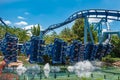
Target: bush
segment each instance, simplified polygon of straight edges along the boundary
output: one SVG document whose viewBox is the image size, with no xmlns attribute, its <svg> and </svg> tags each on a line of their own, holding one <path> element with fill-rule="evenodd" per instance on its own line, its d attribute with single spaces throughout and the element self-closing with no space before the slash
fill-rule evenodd
<svg viewBox="0 0 120 80">
<path fill-rule="evenodd" d="M 0 56 L 2 56 L 2 52 L 0 50 Z"/>
<path fill-rule="evenodd" d="M 110 56 L 112 55 L 108 55 L 108 56 L 102 58 L 102 61 L 112 63 L 118 61 L 120 61 L 120 58 L 114 58 Z"/>
<path fill-rule="evenodd" d="M 82 77 L 80 80 L 93 80 L 90 78 Z"/>
</svg>

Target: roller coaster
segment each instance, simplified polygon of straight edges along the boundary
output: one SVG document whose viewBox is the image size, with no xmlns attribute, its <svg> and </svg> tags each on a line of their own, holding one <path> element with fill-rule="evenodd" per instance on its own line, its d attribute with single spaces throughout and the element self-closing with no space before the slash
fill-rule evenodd
<svg viewBox="0 0 120 80">
<path fill-rule="evenodd" d="M 113 47 L 113 46 L 110 42 L 112 33 L 113 34 L 117 34 L 120 38 L 120 31 L 114 31 L 110 30 L 110 25 L 109 27 L 108 21 L 111 20 L 120 21 L 120 11 L 114 10 L 95 9 L 91 9 L 89 10 L 84 10 L 76 12 L 69 17 L 64 21 L 60 23 L 51 25 L 46 29 L 45 30 L 40 32 L 40 36 L 32 36 L 30 40 L 22 45 L 21 48 L 19 47 L 22 53 L 24 53 L 30 56 L 29 58 L 29 62 L 32 63 L 44 63 L 43 55 L 47 55 L 52 58 L 52 63 L 55 64 L 65 64 L 68 60 L 71 64 L 72 63 L 84 60 L 92 60 L 99 59 L 99 60 L 110 53 Z M 53 30 L 61 27 L 79 18 L 83 18 L 84 20 L 84 44 L 82 44 L 82 42 L 75 40 L 70 44 L 62 40 L 57 38 L 55 39 L 53 44 L 45 45 L 45 41 L 43 39 L 44 35 Z M 14 35 L 13 35 L 6 33 L 5 37 L 1 42 L 1 50 L 5 56 L 4 59 L 7 63 L 16 61 L 17 52 L 17 48 L 18 38 Z M 95 23 L 93 23 L 94 25 L 94 30 L 98 31 L 97 32 L 98 38 L 98 44 L 95 44 L 94 41 L 91 29 L 90 28 L 90 24 L 88 20 L 90 19 L 91 18 L 99 19 L 99 22 Z M 103 27 L 102 23 L 105 23 L 106 25 L 106 30 L 107 31 L 103 32 Z M 88 32 L 90 33 L 90 37 L 91 41 L 89 43 L 88 40 Z M 6 26 L 7 26 L 1 18 L 0 17 L 0 21 Z"/>
</svg>

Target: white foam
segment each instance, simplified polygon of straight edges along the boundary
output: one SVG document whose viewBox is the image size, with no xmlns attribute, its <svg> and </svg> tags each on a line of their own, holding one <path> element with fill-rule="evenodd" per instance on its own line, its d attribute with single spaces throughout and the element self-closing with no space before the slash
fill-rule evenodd
<svg viewBox="0 0 120 80">
<path fill-rule="evenodd" d="M 60 72 L 60 67 L 56 66 L 52 66 L 51 68 L 51 72 Z"/>
<path fill-rule="evenodd" d="M 43 69 L 44 70 L 44 74 L 48 79 L 50 71 L 50 67 L 49 63 L 46 63 Z"/>
<path fill-rule="evenodd" d="M 19 65 L 16 69 L 18 75 L 21 75 L 25 73 L 27 69 L 22 65 Z"/>
<path fill-rule="evenodd" d="M 79 77 L 89 77 L 90 76 L 92 71 L 94 70 L 94 66 L 88 61 L 81 61 L 77 63 L 73 66 L 68 66 L 68 68 L 67 68 L 69 72 L 75 72 L 75 74 Z"/>
<path fill-rule="evenodd" d="M 67 70 L 70 72 L 74 72 L 74 67 L 72 66 L 68 66 Z"/>
</svg>

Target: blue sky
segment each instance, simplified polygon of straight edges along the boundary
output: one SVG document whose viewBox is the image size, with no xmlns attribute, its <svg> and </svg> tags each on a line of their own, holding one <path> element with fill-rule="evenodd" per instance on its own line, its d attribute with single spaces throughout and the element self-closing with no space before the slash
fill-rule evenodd
<svg viewBox="0 0 120 80">
<path fill-rule="evenodd" d="M 42 29 L 46 29 L 49 25 L 58 23 L 63 21 L 68 17 L 75 12 L 80 10 L 91 9 L 111 9 L 120 10 L 120 0 L 0 0 L 0 17 L 2 17 L 7 24 L 14 26 L 20 27 L 22 28 L 27 26 L 28 27 L 32 25 L 39 24 L 42 26 Z"/>
</svg>

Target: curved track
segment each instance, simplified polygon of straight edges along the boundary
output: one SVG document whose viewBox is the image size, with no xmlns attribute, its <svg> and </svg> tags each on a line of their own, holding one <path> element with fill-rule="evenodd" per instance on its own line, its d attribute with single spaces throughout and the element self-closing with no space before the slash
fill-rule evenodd
<svg viewBox="0 0 120 80">
<path fill-rule="evenodd" d="M 105 19 L 107 23 L 107 20 L 113 20 L 120 21 L 120 11 L 116 10 L 112 10 L 98 9 L 91 9 L 89 10 L 84 10 L 76 12 L 69 17 L 63 22 L 56 24 L 50 25 L 47 29 L 43 31 L 43 35 L 50 31 L 51 30 L 58 28 L 67 24 L 79 18 L 94 18 Z"/>
</svg>

